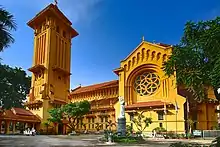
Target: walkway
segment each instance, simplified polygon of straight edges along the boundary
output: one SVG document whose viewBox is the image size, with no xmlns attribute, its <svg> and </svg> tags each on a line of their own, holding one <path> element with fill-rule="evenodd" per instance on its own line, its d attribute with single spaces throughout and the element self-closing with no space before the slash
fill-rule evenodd
<svg viewBox="0 0 220 147">
<path fill-rule="evenodd" d="M 91 147 L 104 146 L 108 146 L 105 144 L 101 144 L 101 143 L 97 141 L 98 135 L 90 135 L 70 136 L 48 136 L 44 135 L 34 136 L 23 136 L 19 135 L 13 136 L 7 135 L 4 135 L 0 136 L 0 146 L 8 147 L 12 147 L 14 146 L 19 147 L 23 146 L 40 147 L 73 147 L 75 146 L 80 147 L 84 146 Z M 142 146 L 147 147 L 169 147 L 169 144 L 172 142 L 178 142 L 182 140 L 147 140 L 149 141 L 145 144 L 141 145 L 131 145 L 134 147 L 138 147 Z M 203 143 L 208 143 L 212 141 L 207 141 Z M 114 146 L 118 146 L 120 145 L 116 145 Z"/>
</svg>

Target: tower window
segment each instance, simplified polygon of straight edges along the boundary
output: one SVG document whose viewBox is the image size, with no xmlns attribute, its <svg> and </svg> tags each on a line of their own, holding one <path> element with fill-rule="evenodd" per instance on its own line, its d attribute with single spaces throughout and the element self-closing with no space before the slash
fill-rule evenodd
<svg viewBox="0 0 220 147">
<path fill-rule="evenodd" d="M 59 26 L 56 27 L 56 32 L 59 33 L 60 31 Z"/>
<path fill-rule="evenodd" d="M 61 80 L 61 76 L 58 76 L 58 79 Z"/>
<path fill-rule="evenodd" d="M 66 33 L 67 32 L 63 31 L 63 37 L 66 38 Z"/>
</svg>

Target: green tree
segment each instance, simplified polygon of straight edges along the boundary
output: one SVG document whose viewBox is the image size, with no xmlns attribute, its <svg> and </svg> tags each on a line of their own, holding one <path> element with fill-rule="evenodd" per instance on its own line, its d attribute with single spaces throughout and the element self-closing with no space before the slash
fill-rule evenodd
<svg viewBox="0 0 220 147">
<path fill-rule="evenodd" d="M 0 7 L 0 51 L 1 53 L 4 49 L 5 48 L 9 47 L 10 44 L 14 42 L 14 39 L 11 34 L 10 31 L 15 30 L 16 30 L 16 25 L 15 21 L 14 16 L 4 9 L 5 8 Z"/>
<path fill-rule="evenodd" d="M 27 75 L 25 71 L 20 68 L 14 67 L 16 68 L 13 68 L 7 65 L 0 64 L 0 106 L 1 106 L 5 109 L 9 109 L 12 107 L 23 107 L 23 104 L 26 99 L 26 97 L 29 92 L 29 91 L 31 84 L 31 78 L 28 76 Z"/>
<path fill-rule="evenodd" d="M 63 121 L 61 120 L 65 118 L 69 121 L 68 126 L 71 130 L 71 131 L 75 131 L 77 125 L 81 122 L 76 120 L 79 120 L 86 114 L 90 111 L 90 103 L 87 101 L 82 101 L 80 102 L 70 103 L 65 105 L 60 108 L 56 108 L 52 109 L 49 111 L 50 115 L 49 121 L 55 123 L 60 123 Z"/>
<path fill-rule="evenodd" d="M 132 121 L 135 125 L 138 130 L 138 133 L 142 134 L 145 129 L 152 123 L 152 118 L 146 117 L 143 115 L 145 111 L 141 111 L 143 112 L 137 112 L 136 117 L 134 117 Z"/>
<path fill-rule="evenodd" d="M 62 107 L 60 108 L 56 108 L 49 110 L 50 117 L 48 119 L 49 122 L 61 124 L 62 123 L 63 115 L 63 111 Z"/>
<path fill-rule="evenodd" d="M 179 44 L 175 45 L 173 49 L 172 54 L 167 62 L 164 63 L 163 68 L 167 76 L 176 76 L 177 81 L 177 85 L 183 85 L 185 89 L 192 93 L 195 99 L 200 101 L 207 97 L 207 86 L 211 86 L 215 90 L 220 87 L 220 47 L 219 49 L 220 43 L 220 17 L 215 18 L 217 19 L 205 21 L 200 21 L 197 23 L 191 21 L 187 22 L 184 29 L 184 33 L 181 40 Z"/>
<path fill-rule="evenodd" d="M 86 114 L 90 111 L 90 103 L 87 101 L 83 101 L 79 102 L 71 103 L 65 105 L 63 108 L 64 112 L 64 114 L 69 122 L 68 125 L 68 127 L 72 130 L 70 131 L 75 131 L 76 127 L 79 123 L 80 122 L 76 120 L 79 119 L 80 119 Z"/>
</svg>

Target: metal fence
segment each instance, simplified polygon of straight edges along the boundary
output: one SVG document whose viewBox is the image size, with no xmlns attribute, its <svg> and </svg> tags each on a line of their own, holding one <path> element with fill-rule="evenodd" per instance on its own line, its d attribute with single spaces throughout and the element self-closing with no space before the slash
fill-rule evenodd
<svg viewBox="0 0 220 147">
<path fill-rule="evenodd" d="M 212 138 L 220 136 L 220 130 L 203 130 L 202 133 L 202 137 L 205 138 L 214 137 Z"/>
</svg>

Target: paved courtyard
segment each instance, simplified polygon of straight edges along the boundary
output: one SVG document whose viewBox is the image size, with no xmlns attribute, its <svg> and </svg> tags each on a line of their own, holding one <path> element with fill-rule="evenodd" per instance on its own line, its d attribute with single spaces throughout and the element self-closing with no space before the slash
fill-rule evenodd
<svg viewBox="0 0 220 147">
<path fill-rule="evenodd" d="M 75 147 L 73 146 L 81 147 L 85 146 L 89 147 L 104 146 L 109 146 L 109 145 L 101 143 L 98 141 L 98 137 L 100 137 L 101 136 L 94 135 L 90 135 L 70 136 L 51 136 L 42 135 L 38 136 L 0 136 L 0 147 Z M 146 143 L 142 145 L 129 145 L 134 147 L 136 146 L 155 147 L 168 147 L 171 142 L 173 142 L 174 141 L 162 140 L 148 140 L 147 143 Z M 113 145 L 116 146 L 129 146 L 127 145 Z"/>
</svg>

